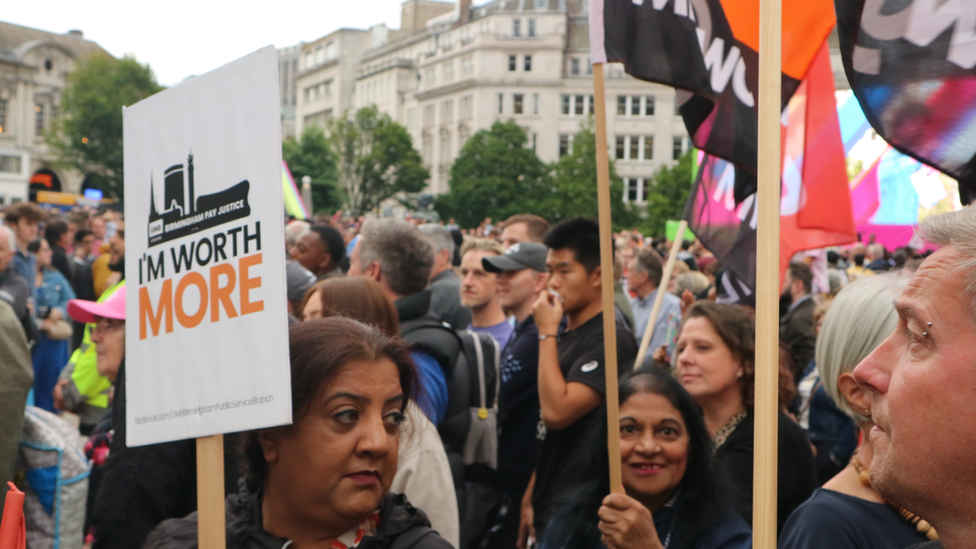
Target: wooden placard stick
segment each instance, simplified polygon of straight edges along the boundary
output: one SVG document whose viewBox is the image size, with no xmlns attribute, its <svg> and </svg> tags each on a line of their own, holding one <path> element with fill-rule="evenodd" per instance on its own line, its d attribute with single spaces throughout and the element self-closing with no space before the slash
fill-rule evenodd
<svg viewBox="0 0 976 549">
<path fill-rule="evenodd" d="M 780 243 L 781 157 L 781 112 L 782 0 L 760 0 L 759 88 L 758 93 L 758 223 L 757 228 L 756 329 L 755 362 L 756 368 L 754 416 L 755 423 L 753 537 L 755 549 L 777 549 L 778 398 L 779 324 L 778 306 L 780 293 L 779 264 Z"/>
<path fill-rule="evenodd" d="M 634 369 L 639 368 L 644 362 L 663 300 L 664 295 L 667 291 L 673 270 L 683 239 L 684 233 L 687 227 L 687 220 L 681 220 L 679 224 L 677 235 L 670 249 L 669 254 L 655 298 L 647 326 L 642 337 L 636 361 L 635 360 Z"/>
<path fill-rule="evenodd" d="M 605 353 L 606 398 L 608 433 L 608 445 L 611 493 L 623 493 L 620 458 L 618 380 L 613 266 L 614 262 L 611 216 L 611 205 L 608 154 L 608 144 L 606 130 L 606 110 L 604 80 L 604 64 L 593 64 L 594 97 L 596 124 L 596 154 L 602 285 L 603 320 Z"/>
<path fill-rule="evenodd" d="M 224 467 L 223 434 L 196 438 L 197 460 L 197 494 L 198 516 L 198 539 L 199 549 L 226 549 L 225 509 L 224 498 Z"/>
</svg>

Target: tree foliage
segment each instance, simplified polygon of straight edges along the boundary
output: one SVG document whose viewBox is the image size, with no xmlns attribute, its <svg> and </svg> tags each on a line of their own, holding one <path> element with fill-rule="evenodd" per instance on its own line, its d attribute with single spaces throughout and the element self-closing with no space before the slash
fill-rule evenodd
<svg viewBox="0 0 976 549">
<path fill-rule="evenodd" d="M 405 128 L 392 120 L 388 114 L 380 114 L 376 106 L 369 106 L 358 110 L 353 117 L 343 116 L 329 121 L 328 144 L 335 154 L 337 185 L 343 197 L 346 210 L 361 214 L 375 209 L 385 200 L 399 193 L 418 193 L 425 187 L 429 172 L 423 167 L 420 155 L 414 148 L 411 137 Z"/>
<path fill-rule="evenodd" d="M 512 121 L 496 121 L 490 129 L 478 131 L 465 143 L 451 168 L 450 191 L 437 197 L 434 207 L 443 219 L 455 218 L 462 227 L 476 227 L 484 218 L 503 219 L 511 215 L 528 212 L 538 213 L 551 190 L 550 177 L 546 164 L 541 161 L 533 150 L 526 148 L 527 137 L 522 128 Z"/>
<path fill-rule="evenodd" d="M 551 165 L 553 177 L 552 184 L 552 192 L 540 209 L 545 214 L 539 214 L 553 222 L 579 217 L 598 218 L 596 143 L 593 120 L 591 119 L 581 124 L 572 142 L 572 150 Z M 609 164 L 611 205 L 611 215 L 614 228 L 618 230 L 631 227 L 638 218 L 628 205 L 623 202 L 623 182 L 616 174 L 614 165 L 611 160 Z"/>
<path fill-rule="evenodd" d="M 79 62 L 75 71 L 69 74 L 61 105 L 62 116 L 46 135 L 46 140 L 56 157 L 56 164 L 92 175 L 92 179 L 100 182 L 107 196 L 123 199 L 123 140 L 122 107 L 131 105 L 162 90 L 148 65 L 143 65 L 131 57 L 116 59 L 104 53 L 96 53 Z"/>
<path fill-rule="evenodd" d="M 315 124 L 305 128 L 298 140 L 291 138 L 285 140 L 282 144 L 282 154 L 297 185 L 301 188 L 303 176 L 311 177 L 312 203 L 310 213 L 332 213 L 343 205 L 343 201 L 336 186 L 337 174 L 335 159 L 324 131 Z"/>
<path fill-rule="evenodd" d="M 692 173 L 696 159 L 694 150 L 690 149 L 682 155 L 674 166 L 669 167 L 663 166 L 657 170 L 650 182 L 647 199 L 646 210 L 647 215 L 643 222 L 644 234 L 656 236 L 664 236 L 667 220 L 678 220 L 682 217 L 692 183 Z"/>
</svg>

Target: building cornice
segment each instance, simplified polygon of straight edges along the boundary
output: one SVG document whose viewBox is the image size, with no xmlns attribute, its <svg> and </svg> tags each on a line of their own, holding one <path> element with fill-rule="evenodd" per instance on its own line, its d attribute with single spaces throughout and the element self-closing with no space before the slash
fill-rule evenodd
<svg viewBox="0 0 976 549">
<path fill-rule="evenodd" d="M 491 78 L 470 78 L 424 91 L 415 93 L 415 100 L 423 101 L 475 88 L 486 87 L 521 87 L 544 88 L 554 88 L 561 87 L 564 79 L 528 78 L 507 79 Z"/>
</svg>

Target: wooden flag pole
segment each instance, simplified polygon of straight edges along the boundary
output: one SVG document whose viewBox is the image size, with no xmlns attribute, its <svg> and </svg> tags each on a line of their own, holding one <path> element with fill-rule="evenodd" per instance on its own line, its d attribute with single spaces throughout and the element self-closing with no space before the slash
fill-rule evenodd
<svg viewBox="0 0 976 549">
<path fill-rule="evenodd" d="M 758 206 L 756 300 L 756 343 L 755 360 L 756 368 L 754 417 L 755 423 L 753 537 L 755 549 L 777 549 L 778 401 L 779 321 L 778 309 L 780 292 L 779 266 L 780 244 L 781 158 L 782 0 L 760 0 L 760 26 L 758 110 Z"/>
<path fill-rule="evenodd" d="M 613 268 L 614 261 L 611 216 L 611 205 L 606 124 L 606 108 L 604 84 L 604 63 L 593 64 L 594 97 L 596 124 L 596 154 L 602 285 L 603 319 L 605 354 L 606 398 L 608 433 L 608 445 L 611 493 L 623 493 L 620 452 L 617 356 Z"/>
<path fill-rule="evenodd" d="M 226 538 L 224 492 L 224 467 L 223 434 L 196 438 L 197 460 L 197 495 L 198 517 L 198 543 L 200 549 L 226 549 Z"/>
<path fill-rule="evenodd" d="M 634 368 L 635 369 L 639 368 L 644 362 L 663 300 L 664 295 L 667 290 L 679 250 L 680 250 L 684 233 L 687 227 L 687 220 L 681 220 L 678 229 L 677 236 L 671 247 L 669 254 L 652 308 L 648 323 L 646 327 L 642 338 Z"/>
</svg>

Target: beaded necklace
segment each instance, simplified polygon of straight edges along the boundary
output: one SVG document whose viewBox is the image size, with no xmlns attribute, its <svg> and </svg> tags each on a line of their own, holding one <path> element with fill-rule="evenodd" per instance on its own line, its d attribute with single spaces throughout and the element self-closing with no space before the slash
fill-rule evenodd
<svg viewBox="0 0 976 549">
<path fill-rule="evenodd" d="M 747 415 L 747 410 L 742 410 L 731 418 L 715 435 L 712 439 L 713 445 L 713 453 L 715 453 L 726 441 L 729 436 Z"/>
<path fill-rule="evenodd" d="M 883 498 L 886 504 L 894 510 L 905 520 L 916 527 L 918 531 L 926 536 L 930 540 L 938 540 L 938 534 L 933 526 L 913 513 L 889 500 L 887 498 Z M 870 483 L 869 472 L 858 459 L 857 457 L 853 457 L 850 462 L 858 474 L 862 484 L 866 487 L 873 489 Z"/>
</svg>

